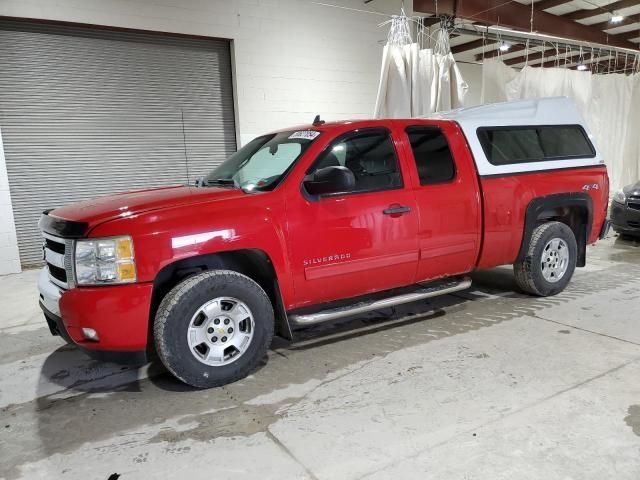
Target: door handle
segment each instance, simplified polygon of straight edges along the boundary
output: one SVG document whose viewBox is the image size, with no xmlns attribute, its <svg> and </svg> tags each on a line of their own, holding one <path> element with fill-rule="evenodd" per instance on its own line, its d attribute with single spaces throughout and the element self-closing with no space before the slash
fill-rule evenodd
<svg viewBox="0 0 640 480">
<path fill-rule="evenodd" d="M 411 212 L 411 208 L 407 206 L 399 206 L 397 207 L 393 207 L 383 210 L 383 214 L 388 215 L 401 215 L 405 213 Z"/>
</svg>

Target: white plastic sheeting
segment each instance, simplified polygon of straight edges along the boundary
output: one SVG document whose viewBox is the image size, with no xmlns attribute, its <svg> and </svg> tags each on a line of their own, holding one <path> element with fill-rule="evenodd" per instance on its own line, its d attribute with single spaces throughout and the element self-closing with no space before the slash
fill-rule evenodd
<svg viewBox="0 0 640 480">
<path fill-rule="evenodd" d="M 378 91 L 374 113 L 374 118 L 409 118 L 447 110 L 462 107 L 468 87 L 448 47 L 448 42 L 444 49 L 449 53 L 440 53 L 444 48 L 420 48 L 417 42 L 404 45 L 388 44 L 384 47 Z"/>
<path fill-rule="evenodd" d="M 482 103 L 490 103 L 511 100 L 555 96 L 567 96 L 573 99 L 584 118 L 604 159 L 608 169 L 612 191 L 623 186 L 637 181 L 640 177 L 640 74 L 631 75 L 617 74 L 593 74 L 587 71 L 578 71 L 561 68 L 542 68 L 526 67 L 519 71 L 507 66 L 497 59 L 485 59 L 483 68 Z"/>
</svg>

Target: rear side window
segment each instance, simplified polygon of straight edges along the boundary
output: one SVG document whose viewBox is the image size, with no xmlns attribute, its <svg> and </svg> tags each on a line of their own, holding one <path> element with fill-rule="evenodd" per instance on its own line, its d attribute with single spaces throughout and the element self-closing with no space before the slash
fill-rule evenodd
<svg viewBox="0 0 640 480">
<path fill-rule="evenodd" d="M 558 125 L 556 126 L 547 126 L 483 127 L 478 129 L 477 134 L 486 156 L 489 162 L 494 165 L 500 165 L 579 158 L 594 158 L 595 150 L 581 125 Z"/>
<path fill-rule="evenodd" d="M 421 185 L 430 185 L 450 182 L 454 179 L 456 174 L 455 163 L 446 138 L 440 129 L 436 127 L 428 127 L 417 126 L 413 127 L 408 127 L 406 130 L 411 146 Z"/>
</svg>

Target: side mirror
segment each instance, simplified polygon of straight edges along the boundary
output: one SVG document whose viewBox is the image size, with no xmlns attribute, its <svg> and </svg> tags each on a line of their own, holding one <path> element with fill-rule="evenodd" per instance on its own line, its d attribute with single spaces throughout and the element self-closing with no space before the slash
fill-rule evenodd
<svg viewBox="0 0 640 480">
<path fill-rule="evenodd" d="M 337 193 L 344 193 L 352 191 L 355 187 L 355 176 L 351 170 L 342 166 L 330 166 L 318 170 L 313 173 L 306 176 L 303 183 L 304 187 L 309 194 L 314 195 L 325 195 Z"/>
</svg>

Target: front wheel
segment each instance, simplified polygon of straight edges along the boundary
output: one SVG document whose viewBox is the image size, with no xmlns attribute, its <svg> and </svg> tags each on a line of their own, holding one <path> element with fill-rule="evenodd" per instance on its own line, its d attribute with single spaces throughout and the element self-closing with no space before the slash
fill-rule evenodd
<svg viewBox="0 0 640 480">
<path fill-rule="evenodd" d="M 186 384 L 200 388 L 219 386 L 241 379 L 250 373 L 265 355 L 273 336 L 274 324 L 274 313 L 270 300 L 262 288 L 248 277 L 233 271 L 216 270 L 205 272 L 189 278 L 176 286 L 165 297 L 159 306 L 154 325 L 154 336 L 157 352 L 162 362 L 171 373 Z"/>
<path fill-rule="evenodd" d="M 569 282 L 574 272 L 577 258 L 577 243 L 573 232 L 566 224 L 559 222 L 551 222 L 540 225 L 533 231 L 527 252 L 523 260 L 514 264 L 514 270 L 516 282 L 521 289 L 528 293 L 541 296 L 550 296 L 555 295 L 563 291 Z"/>
</svg>

